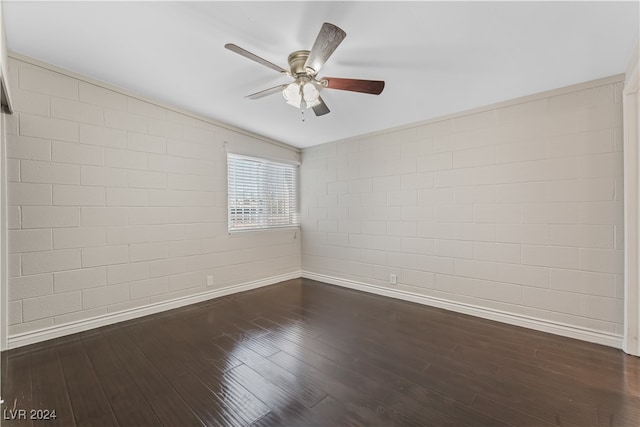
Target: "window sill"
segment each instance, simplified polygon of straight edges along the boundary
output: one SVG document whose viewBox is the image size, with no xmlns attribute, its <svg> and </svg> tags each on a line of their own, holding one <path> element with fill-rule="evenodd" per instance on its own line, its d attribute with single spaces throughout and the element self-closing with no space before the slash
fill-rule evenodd
<svg viewBox="0 0 640 427">
<path fill-rule="evenodd" d="M 240 235 L 249 233 L 262 232 L 275 232 L 292 231 L 296 231 L 296 232 L 300 231 L 300 225 L 296 225 L 292 226 L 276 227 L 258 228 L 254 228 L 237 230 L 228 230 L 228 235 Z"/>
</svg>

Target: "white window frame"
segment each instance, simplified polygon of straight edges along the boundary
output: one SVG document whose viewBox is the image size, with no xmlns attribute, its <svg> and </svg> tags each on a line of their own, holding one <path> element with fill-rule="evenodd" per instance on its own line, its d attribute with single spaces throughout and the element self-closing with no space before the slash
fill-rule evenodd
<svg viewBox="0 0 640 427">
<path fill-rule="evenodd" d="M 232 153 L 227 153 L 228 204 L 227 212 L 228 218 L 228 230 L 229 234 L 251 231 L 278 230 L 299 227 L 299 163 L 280 161 Z M 244 216 L 246 223 L 242 223 L 242 214 L 238 212 L 242 195 L 238 193 L 243 190 L 238 187 L 240 181 L 244 181 L 246 186 L 254 167 L 258 174 L 266 175 L 267 181 L 258 182 L 258 175 L 255 182 L 249 184 L 248 190 L 262 200 L 255 200 L 243 205 L 246 212 Z M 281 197 L 280 203 L 282 207 L 278 208 L 273 206 L 273 193 L 269 195 L 269 185 L 271 185 L 276 197 Z M 275 210 L 281 209 L 279 217 L 270 215 Z"/>
</svg>

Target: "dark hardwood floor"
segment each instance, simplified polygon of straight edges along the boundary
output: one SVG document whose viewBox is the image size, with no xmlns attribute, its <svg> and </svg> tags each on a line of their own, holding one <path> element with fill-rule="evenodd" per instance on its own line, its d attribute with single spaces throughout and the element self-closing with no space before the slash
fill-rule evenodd
<svg viewBox="0 0 640 427">
<path fill-rule="evenodd" d="M 3 426 L 249 426 L 627 426 L 640 427 L 640 360 L 618 350 L 396 300 L 300 279 L 2 353 Z M 31 415 L 44 416 L 53 409 L 57 418 L 47 421 L 29 419 Z M 20 415 L 19 409 L 26 410 L 26 420 L 9 420 Z"/>
</svg>

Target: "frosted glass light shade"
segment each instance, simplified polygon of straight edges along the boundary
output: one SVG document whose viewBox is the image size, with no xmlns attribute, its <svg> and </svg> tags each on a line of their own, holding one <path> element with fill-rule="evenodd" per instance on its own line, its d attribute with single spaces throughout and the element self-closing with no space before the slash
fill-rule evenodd
<svg viewBox="0 0 640 427">
<path fill-rule="evenodd" d="M 303 87 L 303 94 L 304 98 L 307 103 L 311 103 L 317 101 L 319 96 L 319 92 L 314 85 L 310 83 L 306 83 Z"/>
<path fill-rule="evenodd" d="M 287 102 L 289 104 L 295 107 L 299 108 L 302 98 L 300 91 L 299 83 L 295 82 L 288 85 L 283 91 L 283 95 Z"/>
</svg>

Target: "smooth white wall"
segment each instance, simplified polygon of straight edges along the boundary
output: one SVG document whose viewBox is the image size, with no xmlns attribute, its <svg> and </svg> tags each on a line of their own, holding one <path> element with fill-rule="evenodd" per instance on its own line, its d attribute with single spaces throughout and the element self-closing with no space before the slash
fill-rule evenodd
<svg viewBox="0 0 640 427">
<path fill-rule="evenodd" d="M 7 143 L 9 268 L 8 294 L 9 338 L 126 310 L 135 309 L 217 289 L 300 271 L 300 239 L 295 231 L 273 231 L 227 235 L 227 211 L 226 150 L 292 161 L 299 160 L 297 151 L 237 132 L 139 99 L 34 61 L 12 58 L 9 65 L 15 114 L 9 119 Z M 206 275 L 213 275 L 214 287 L 206 287 Z"/>
<path fill-rule="evenodd" d="M 618 337 L 622 334 L 623 306 L 623 234 L 621 98 L 622 76 L 616 76 L 409 127 L 304 149 L 301 173 L 302 188 L 303 268 L 306 272 L 430 297 L 487 311 L 491 310 L 579 330 L 595 331 Z M 388 284 L 391 273 L 398 276 L 398 285 Z"/>
<path fill-rule="evenodd" d="M 8 309 L 7 300 L 7 285 L 8 281 L 7 264 L 7 227 L 5 226 L 7 219 L 7 210 L 6 153 L 6 139 L 5 114 L 3 111 L 0 115 L 0 224 L 2 224 L 0 231 L 0 327 L 0 350 L 5 350 L 7 346 L 8 318 L 7 313 Z"/>
</svg>

